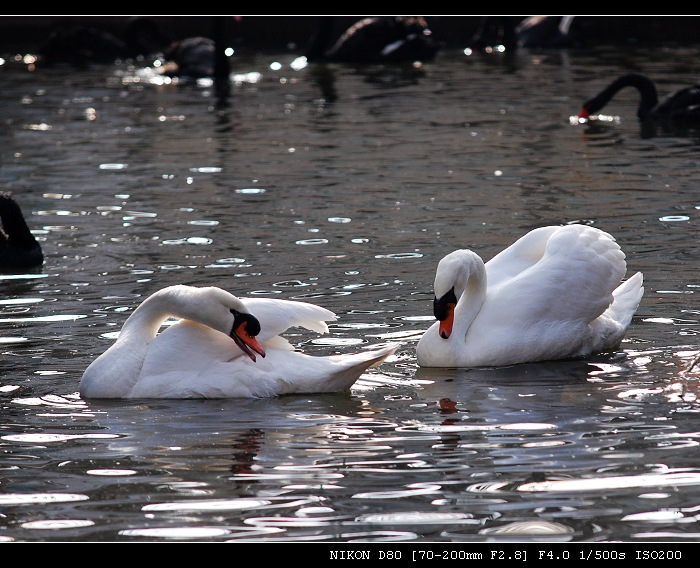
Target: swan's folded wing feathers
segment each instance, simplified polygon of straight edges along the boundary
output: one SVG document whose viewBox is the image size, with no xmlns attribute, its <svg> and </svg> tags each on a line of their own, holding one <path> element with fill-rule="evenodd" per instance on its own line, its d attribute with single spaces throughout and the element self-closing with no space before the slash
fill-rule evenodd
<svg viewBox="0 0 700 568">
<path fill-rule="evenodd" d="M 681 115 L 687 113 L 697 112 L 697 108 L 700 103 L 700 84 L 694 86 L 678 90 L 678 91 L 669 95 L 660 103 L 656 109 L 656 113 L 660 115 L 675 114 Z"/>
<path fill-rule="evenodd" d="M 295 351 L 295 347 L 285 338 L 281 336 L 275 336 L 263 342 L 266 350 L 273 349 L 283 351 Z"/>
<path fill-rule="evenodd" d="M 577 321 L 588 323 L 601 315 L 613 300 L 613 291 L 618 286 L 626 271 L 625 255 L 612 237 L 606 233 L 583 225 L 570 225 L 551 233 L 541 259 L 535 264 L 489 291 L 489 298 L 497 303 L 499 297 L 519 297 L 520 302 L 510 304 L 515 313 L 511 313 L 511 318 L 518 321 L 537 321 L 545 319 L 552 321 Z"/>
<path fill-rule="evenodd" d="M 620 283 L 626 272 L 625 256 L 616 241 L 607 233 L 582 225 L 575 225 L 581 230 L 575 231 L 570 230 L 556 232 L 549 241 L 543 260 L 550 278 L 549 284 L 559 300 L 550 302 L 551 306 L 550 317 L 558 317 L 562 319 L 579 318 L 583 321 L 589 322 L 600 316 L 613 301 L 613 292 Z"/>
<path fill-rule="evenodd" d="M 496 286 L 509 280 L 535 265 L 540 261 L 545 252 L 548 241 L 552 234 L 560 228 L 556 226 L 548 226 L 535 229 L 521 237 L 511 245 L 500 252 L 485 264 L 487 272 L 489 286 Z"/>
<path fill-rule="evenodd" d="M 338 318 L 334 313 L 320 306 L 309 303 L 298 301 L 264 298 L 244 298 L 243 301 L 252 314 L 260 321 L 261 331 L 258 337 L 259 341 L 265 341 L 273 336 L 281 334 L 291 327 L 301 327 L 322 334 L 329 333 L 327 322 L 334 321 Z"/>
<path fill-rule="evenodd" d="M 157 376 L 171 371 L 182 374 L 206 370 L 213 361 L 227 361 L 244 355 L 231 339 L 224 334 L 208 327 L 188 320 L 184 320 L 170 326 L 160 333 L 151 343 L 142 364 L 140 374 L 140 381 L 145 377 Z"/>
<path fill-rule="evenodd" d="M 349 354 L 317 357 L 298 352 L 271 350 L 266 358 L 253 362 L 246 358 L 241 358 L 234 364 L 226 362 L 215 362 L 195 377 L 189 377 L 170 371 L 154 384 L 144 383 L 138 390 L 134 390 L 132 396 L 139 397 L 148 397 L 151 389 L 165 392 L 168 398 L 210 398 L 251 397 L 258 398 L 303 393 L 341 392 L 350 389 L 366 370 L 383 362 L 398 348 L 398 344 L 391 344 L 379 349 Z"/>
</svg>

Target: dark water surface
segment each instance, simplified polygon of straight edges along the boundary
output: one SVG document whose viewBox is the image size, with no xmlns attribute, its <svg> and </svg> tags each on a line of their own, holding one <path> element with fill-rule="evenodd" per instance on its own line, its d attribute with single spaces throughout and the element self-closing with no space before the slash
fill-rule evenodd
<svg viewBox="0 0 700 568">
<path fill-rule="evenodd" d="M 413 67 L 292 66 L 293 54 L 256 54 L 234 58 L 230 96 L 218 99 L 212 84 L 159 84 L 156 77 L 125 64 L 84 68 L 29 66 L 7 59 L 0 68 L 0 187 L 15 194 L 47 255 L 43 267 L 27 274 L 0 274 L 0 541 L 207 542 L 682 542 L 699 541 L 700 473 L 699 376 L 682 372 L 699 349 L 700 157 L 698 132 L 642 132 L 636 118 L 637 93 L 621 93 L 605 111 L 611 120 L 571 124 L 583 101 L 623 71 L 638 70 L 653 76 L 662 95 L 695 82 L 700 73 L 697 47 L 658 49 L 602 46 L 581 51 L 521 51 L 513 58 L 445 52 L 432 63 Z M 488 259 L 533 227 L 574 222 L 586 222 L 614 234 L 627 254 L 629 273 L 644 272 L 646 293 L 620 350 L 583 360 L 468 370 L 425 370 L 416 366 L 415 343 L 432 321 L 432 284 L 438 259 L 455 248 L 472 248 Z M 177 283 L 220 286 L 236 293 L 313 301 L 340 315 L 326 337 L 296 330 L 287 337 L 302 350 L 317 355 L 354 351 L 401 340 L 398 355 L 364 375 L 350 393 L 243 400 L 85 402 L 76 394 L 83 369 L 110 345 L 129 312 L 158 288 Z"/>
</svg>

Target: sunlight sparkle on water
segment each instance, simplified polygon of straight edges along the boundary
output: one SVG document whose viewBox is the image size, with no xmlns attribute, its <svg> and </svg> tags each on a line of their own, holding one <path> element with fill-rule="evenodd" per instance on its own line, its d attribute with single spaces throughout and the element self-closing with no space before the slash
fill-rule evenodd
<svg viewBox="0 0 700 568">
<path fill-rule="evenodd" d="M 290 64 L 290 66 L 293 70 L 298 71 L 305 68 L 308 64 L 308 60 L 304 55 L 293 60 Z"/>
<path fill-rule="evenodd" d="M 8 323 L 43 322 L 73 321 L 87 317 L 86 315 L 72 315 L 67 314 L 63 315 L 45 316 L 40 317 L 18 318 L 0 318 L 0 322 Z"/>
<path fill-rule="evenodd" d="M 320 345 L 341 346 L 355 345 L 362 344 L 363 340 L 359 338 L 318 338 L 311 341 L 314 344 Z"/>
<path fill-rule="evenodd" d="M 249 499 L 244 498 L 240 499 L 204 500 L 170 502 L 145 505 L 141 511 L 219 511 L 249 509 L 255 509 L 271 505 L 271 501 L 256 499 Z"/>
<path fill-rule="evenodd" d="M 131 529 L 118 531 L 120 535 L 131 536 L 171 538 L 190 539 L 198 539 L 219 536 L 228 535 L 229 531 L 225 529 L 213 528 L 208 528 L 172 527 L 170 528 L 138 529 Z"/>
<path fill-rule="evenodd" d="M 8 494 L 0 495 L 0 505 L 42 504 L 53 503 L 67 502 L 84 501 L 89 499 L 87 495 L 64 493 L 24 493 L 22 494 Z"/>
<path fill-rule="evenodd" d="M 675 474 L 645 474 L 634 476 L 616 476 L 566 480 L 556 480 L 541 482 L 524 483 L 517 488 L 518 491 L 527 492 L 547 492 L 564 491 L 568 492 L 579 491 L 605 491 L 613 489 L 672 486 L 695 485 L 700 485 L 700 473 L 677 473 Z"/>
<path fill-rule="evenodd" d="M 295 241 L 295 244 L 304 245 L 310 245 L 327 244 L 329 240 L 325 239 L 319 238 L 317 239 L 306 239 Z"/>
<path fill-rule="evenodd" d="M 406 253 L 398 253 L 382 255 L 375 255 L 375 258 L 388 258 L 392 259 L 415 258 L 419 258 L 423 256 L 421 253 L 408 252 Z"/>
<path fill-rule="evenodd" d="M 0 439 L 12 441 L 35 443 L 46 443 L 63 442 L 78 439 L 110 439 L 117 438 L 119 435 L 99 434 L 73 435 L 32 433 L 31 433 L 24 434 L 8 435 L 0 437 Z"/>
<path fill-rule="evenodd" d="M 129 476 L 137 474 L 136 470 L 116 469 L 93 469 L 91 470 L 87 470 L 86 474 L 90 475 L 103 476 Z"/>
<path fill-rule="evenodd" d="M 231 80 L 236 84 L 248 83 L 253 84 L 259 82 L 262 78 L 262 74 L 258 72 L 247 72 L 249 73 L 235 74 L 231 75 Z"/>
<path fill-rule="evenodd" d="M 49 274 L 2 274 L 0 277 L 0 281 L 7 280 L 28 280 L 40 278 L 47 278 Z"/>
<path fill-rule="evenodd" d="M 659 220 L 663 222 L 678 222 L 689 221 L 691 217 L 684 215 L 672 215 L 668 216 L 660 217 Z"/>
<path fill-rule="evenodd" d="M 442 487 L 438 484 L 427 484 L 414 484 L 410 485 L 405 489 L 399 489 L 395 491 L 382 491 L 358 493 L 354 494 L 351 498 L 364 499 L 403 499 L 436 493 L 440 491 Z"/>
<path fill-rule="evenodd" d="M 33 124 L 27 125 L 26 124 L 25 129 L 29 130 L 42 131 L 48 131 L 52 129 L 52 126 L 49 125 L 45 123 L 41 123 L 39 124 Z"/>
<path fill-rule="evenodd" d="M 23 523 L 21 526 L 26 529 L 49 530 L 54 530 L 78 528 L 82 527 L 93 526 L 94 522 L 89 520 L 69 519 L 59 519 L 55 520 L 47 520 L 31 521 Z"/>
<path fill-rule="evenodd" d="M 208 167 L 204 167 L 190 168 L 191 173 L 192 172 L 205 173 L 218 173 L 222 171 L 222 167 L 206 166 Z"/>
<path fill-rule="evenodd" d="M 127 164 L 119 163 L 104 163 L 99 165 L 99 169 L 102 170 L 122 170 L 128 168 Z"/>
</svg>

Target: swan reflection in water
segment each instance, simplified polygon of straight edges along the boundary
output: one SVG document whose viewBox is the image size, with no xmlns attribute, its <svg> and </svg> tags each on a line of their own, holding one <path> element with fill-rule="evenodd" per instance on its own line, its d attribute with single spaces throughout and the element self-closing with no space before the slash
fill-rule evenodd
<svg viewBox="0 0 700 568">
<path fill-rule="evenodd" d="M 436 406 L 442 415 L 453 416 L 458 413 L 481 414 L 486 423 L 502 424 L 512 422 L 512 418 L 531 420 L 538 416 L 549 422 L 556 414 L 556 409 L 566 405 L 588 405 L 605 401 L 609 395 L 591 398 L 591 383 L 597 377 L 623 368 L 613 363 L 593 363 L 587 360 L 578 359 L 518 364 L 510 366 L 441 369 L 437 368 L 418 367 L 414 378 L 420 385 L 416 396 L 422 401 Z"/>
</svg>

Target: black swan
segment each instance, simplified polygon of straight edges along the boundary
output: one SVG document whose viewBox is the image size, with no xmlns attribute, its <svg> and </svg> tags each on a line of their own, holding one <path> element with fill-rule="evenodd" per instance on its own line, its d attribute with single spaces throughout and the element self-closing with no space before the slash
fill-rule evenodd
<svg viewBox="0 0 700 568">
<path fill-rule="evenodd" d="M 227 83 L 229 79 L 230 68 L 229 57 L 227 53 L 229 38 L 234 32 L 229 27 L 240 25 L 240 18 L 227 16 L 211 16 L 211 37 L 203 36 L 194 36 L 174 41 L 162 52 L 160 72 L 168 76 L 179 77 L 186 80 L 211 77 L 217 80 Z"/>
<path fill-rule="evenodd" d="M 19 206 L 9 192 L 0 192 L 0 219 L 2 226 L 0 233 L 0 269 L 9 268 L 29 268 L 41 265 L 44 260 L 43 251 L 30 230 Z"/>
<path fill-rule="evenodd" d="M 593 97 L 585 101 L 577 118 L 588 118 L 602 109 L 622 89 L 626 87 L 633 87 L 639 92 L 640 98 L 636 116 L 643 121 L 666 121 L 670 123 L 682 124 L 695 123 L 700 124 L 700 84 L 683 88 L 673 93 L 660 102 L 655 84 L 649 77 L 638 73 L 623 74 Z"/>
<path fill-rule="evenodd" d="M 433 60 L 441 46 L 432 39 L 430 30 L 424 17 L 409 16 L 385 17 L 370 17 L 359 20 L 342 33 L 338 39 L 333 43 L 335 20 L 333 16 L 321 16 L 318 21 L 316 28 L 306 48 L 305 55 L 309 62 L 374 64 L 379 63 L 395 63 Z"/>
<path fill-rule="evenodd" d="M 163 62 L 160 71 L 167 75 L 193 79 L 207 77 L 213 77 L 215 66 L 216 43 L 213 39 L 201 36 L 194 36 L 173 42 L 164 52 Z"/>
</svg>

